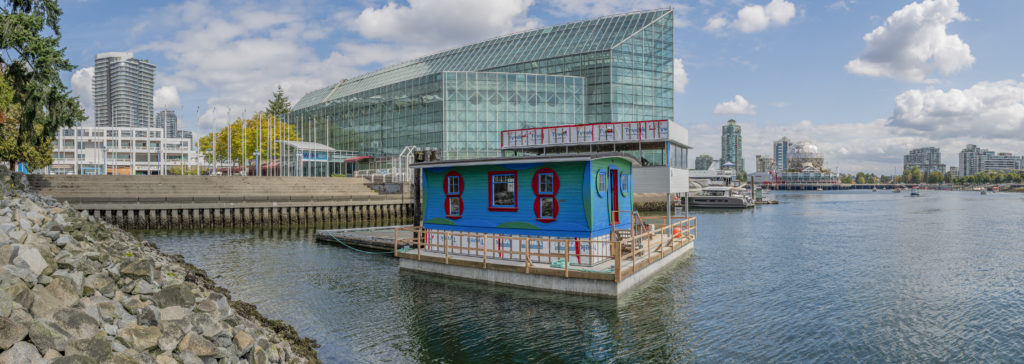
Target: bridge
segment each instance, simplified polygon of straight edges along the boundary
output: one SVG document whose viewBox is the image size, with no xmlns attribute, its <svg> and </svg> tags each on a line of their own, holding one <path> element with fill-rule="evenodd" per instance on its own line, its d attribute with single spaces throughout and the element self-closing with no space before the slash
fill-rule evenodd
<svg viewBox="0 0 1024 364">
<path fill-rule="evenodd" d="M 30 186 L 38 192 L 69 203 L 77 209 L 125 228 L 185 228 L 307 225 L 327 223 L 380 221 L 406 219 L 412 217 L 414 202 L 407 186 L 372 184 L 363 178 L 330 177 L 174 176 L 145 176 L 29 175 Z"/>
</svg>

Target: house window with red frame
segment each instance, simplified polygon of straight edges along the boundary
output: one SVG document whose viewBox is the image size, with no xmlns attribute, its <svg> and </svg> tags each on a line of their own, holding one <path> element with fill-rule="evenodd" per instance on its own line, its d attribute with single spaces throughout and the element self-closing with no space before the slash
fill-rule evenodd
<svg viewBox="0 0 1024 364">
<path fill-rule="evenodd" d="M 452 171 L 445 176 L 444 183 L 444 188 L 446 197 L 444 205 L 446 216 L 451 219 L 457 219 L 461 217 L 463 210 L 463 204 L 461 196 L 464 189 L 464 183 L 461 175 L 457 172 Z"/>
<path fill-rule="evenodd" d="M 518 207 L 518 202 L 516 194 L 517 171 L 502 171 L 500 172 L 489 172 L 489 209 L 493 211 L 516 211 Z"/>
<path fill-rule="evenodd" d="M 555 221 L 558 214 L 558 203 L 556 196 L 559 186 L 559 180 L 556 172 L 549 168 L 543 168 L 535 172 L 532 183 L 533 190 L 536 196 L 534 204 L 534 209 L 535 215 L 538 221 L 547 222 Z"/>
</svg>

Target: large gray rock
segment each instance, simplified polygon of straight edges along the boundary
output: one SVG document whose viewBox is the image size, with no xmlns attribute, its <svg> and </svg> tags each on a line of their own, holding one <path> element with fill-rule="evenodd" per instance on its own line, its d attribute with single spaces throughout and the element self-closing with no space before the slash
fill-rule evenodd
<svg viewBox="0 0 1024 364">
<path fill-rule="evenodd" d="M 113 297 L 117 287 L 116 286 L 115 281 L 104 273 L 99 273 L 93 274 L 85 278 L 84 282 L 84 286 L 88 289 L 98 292 L 105 297 L 109 298 Z"/>
<path fill-rule="evenodd" d="M 84 285 L 84 274 L 80 271 L 70 272 L 66 270 L 59 270 L 52 273 L 52 277 L 57 277 L 62 276 L 71 279 L 75 286 L 76 292 L 82 292 Z"/>
<path fill-rule="evenodd" d="M 246 354 L 254 347 L 255 339 L 250 335 L 242 330 L 237 330 L 232 340 L 242 356 Z"/>
<path fill-rule="evenodd" d="M 161 310 L 152 305 L 148 305 L 138 310 L 139 311 L 136 317 L 139 325 L 150 326 L 157 326 L 161 318 Z"/>
<path fill-rule="evenodd" d="M 112 354 L 111 344 L 107 339 L 100 337 L 96 337 L 86 339 L 70 341 L 67 346 L 65 354 L 70 355 L 81 354 L 93 358 L 100 362 L 105 361 L 111 358 Z"/>
<path fill-rule="evenodd" d="M 0 317 L 0 350 L 6 350 L 12 347 L 16 343 L 24 339 L 28 333 L 28 327 L 22 324 L 9 319 L 5 317 Z"/>
<path fill-rule="evenodd" d="M 113 354 L 110 360 L 107 361 L 107 364 L 146 364 L 152 362 L 151 358 L 144 354 L 132 349 L 127 349 L 127 350 Z"/>
<path fill-rule="evenodd" d="M 152 300 L 161 308 L 172 306 L 180 306 L 191 309 L 195 303 L 195 297 L 187 284 L 176 284 L 165 288 L 152 296 Z"/>
<path fill-rule="evenodd" d="M 98 360 L 88 356 L 76 354 L 74 355 L 68 355 L 54 359 L 48 364 L 97 364 L 100 362 Z"/>
<path fill-rule="evenodd" d="M 42 356 L 37 348 L 30 343 L 22 341 L 15 344 L 9 349 L 0 354 L 0 364 L 16 364 L 31 363 L 38 360 L 42 360 Z"/>
<path fill-rule="evenodd" d="M 19 303 L 22 307 L 27 308 L 31 307 L 35 298 L 35 295 L 25 283 L 19 279 L 18 281 L 4 288 L 5 293 L 15 302 Z"/>
<path fill-rule="evenodd" d="M 70 235 L 66 234 L 62 234 L 55 240 L 55 245 L 61 248 L 65 248 L 68 244 L 73 245 L 76 243 L 74 239 Z"/>
<path fill-rule="evenodd" d="M 148 295 L 157 291 L 157 287 L 150 283 L 144 279 L 140 279 L 135 282 L 134 287 L 131 292 L 133 294 L 144 295 Z"/>
<path fill-rule="evenodd" d="M 162 320 L 159 325 L 161 329 L 162 335 L 158 342 L 158 344 L 161 350 L 168 351 L 173 350 L 178 344 L 186 333 L 190 332 L 193 327 L 190 320 L 183 319 L 181 320 Z"/>
<path fill-rule="evenodd" d="M 81 291 L 77 291 L 73 281 L 69 278 L 65 277 L 55 277 L 53 281 L 44 288 L 40 289 L 40 286 L 36 286 L 33 290 L 35 297 L 31 308 L 31 312 L 35 317 L 50 318 L 53 313 L 62 308 L 70 307 L 78 302 Z"/>
<path fill-rule="evenodd" d="M 184 320 L 190 312 L 184 308 L 180 306 L 171 306 L 160 309 L 160 313 L 159 316 L 161 321 L 167 321 Z"/>
<path fill-rule="evenodd" d="M 139 278 L 152 279 L 155 266 L 154 262 L 150 259 L 138 259 L 124 266 L 120 269 L 120 273 L 123 275 L 134 278 Z"/>
<path fill-rule="evenodd" d="M 134 315 L 138 315 L 141 309 L 150 305 L 150 303 L 146 301 L 142 301 L 141 297 L 137 296 L 131 296 L 121 301 L 124 308 L 130 313 Z"/>
<path fill-rule="evenodd" d="M 14 304 L 13 297 L 12 299 L 8 293 L 4 290 L 0 290 L 0 317 L 6 317 L 10 316 L 11 312 L 14 308 Z"/>
<path fill-rule="evenodd" d="M 118 332 L 117 339 L 131 348 L 140 351 L 147 351 L 157 346 L 161 333 L 160 328 L 156 326 L 148 326 L 132 325 L 126 328 L 122 329 Z"/>
<path fill-rule="evenodd" d="M 192 317 L 193 324 L 202 335 L 208 338 L 214 338 L 226 332 L 230 327 L 220 321 L 215 320 L 212 316 L 204 313 L 195 313 Z"/>
<path fill-rule="evenodd" d="M 195 333 L 190 332 L 183 337 L 177 348 L 181 352 L 187 352 L 192 353 L 200 357 L 212 356 L 217 354 L 217 347 L 210 341 Z"/>
<path fill-rule="evenodd" d="M 48 264 L 42 255 L 39 249 L 35 247 L 23 245 L 9 245 L 13 249 L 10 262 L 14 265 L 24 267 L 29 269 L 37 275 L 43 274 L 43 271 L 48 269 Z"/>
<path fill-rule="evenodd" d="M 70 334 L 64 330 L 56 323 L 49 320 L 36 318 L 38 319 L 33 320 L 29 330 L 29 337 L 33 343 L 39 350 L 44 352 L 48 349 L 53 349 L 59 352 L 63 352 L 65 350 Z"/>
<path fill-rule="evenodd" d="M 71 308 L 64 308 L 54 313 L 53 318 L 56 323 L 64 330 L 69 333 L 72 339 L 77 340 L 85 339 L 93 337 L 99 332 L 99 323 L 96 319 L 79 309 Z"/>
</svg>

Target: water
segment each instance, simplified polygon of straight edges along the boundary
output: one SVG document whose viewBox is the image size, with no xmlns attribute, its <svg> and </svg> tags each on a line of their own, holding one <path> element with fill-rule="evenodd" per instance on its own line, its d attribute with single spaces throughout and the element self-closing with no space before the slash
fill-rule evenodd
<svg viewBox="0 0 1024 364">
<path fill-rule="evenodd" d="M 395 258 L 367 254 L 313 241 L 311 230 L 139 232 L 166 252 L 180 253 L 240 299 L 256 304 L 267 317 L 284 320 L 321 343 L 320 358 L 326 362 L 436 361 L 671 362 L 796 362 L 819 361 L 898 362 L 1010 362 L 1024 357 L 1024 218 L 1024 194 L 925 191 L 919 199 L 886 191 L 774 193 L 781 203 L 743 211 L 697 211 L 699 234 L 693 258 L 678 263 L 618 301 L 529 291 L 399 272 Z"/>
</svg>

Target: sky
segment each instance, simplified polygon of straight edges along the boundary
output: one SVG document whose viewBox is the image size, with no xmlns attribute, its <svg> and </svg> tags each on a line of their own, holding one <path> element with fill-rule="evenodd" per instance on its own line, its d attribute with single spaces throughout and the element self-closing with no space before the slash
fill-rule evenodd
<svg viewBox="0 0 1024 364">
<path fill-rule="evenodd" d="M 63 2 L 62 43 L 76 70 L 63 76 L 92 118 L 91 78 L 96 53 L 125 50 L 156 65 L 155 110 L 176 109 L 183 128 L 205 134 L 235 118 L 263 109 L 279 84 L 294 104 L 308 91 L 398 62 L 510 33 L 630 11 L 674 8 L 675 121 L 689 130 L 690 160 L 703 153 L 719 158 L 721 126 L 733 118 L 743 127 L 743 150 L 746 168 L 753 169 L 756 154 L 770 155 L 772 141 L 787 135 L 791 140 L 813 142 L 825 153 L 826 167 L 845 173 L 865 172 L 889 174 L 902 167 L 902 156 L 914 147 L 939 146 L 946 165 L 957 166 L 957 153 L 967 144 L 1019 155 L 1024 151 L 1024 47 L 1018 37 L 1024 33 L 1024 2 L 1016 0 L 959 1 L 953 0 L 889 1 L 872 0 L 805 1 L 797 0 L 446 0 L 257 2 L 253 1 L 219 1 L 149 2 L 88 0 Z"/>
</svg>

